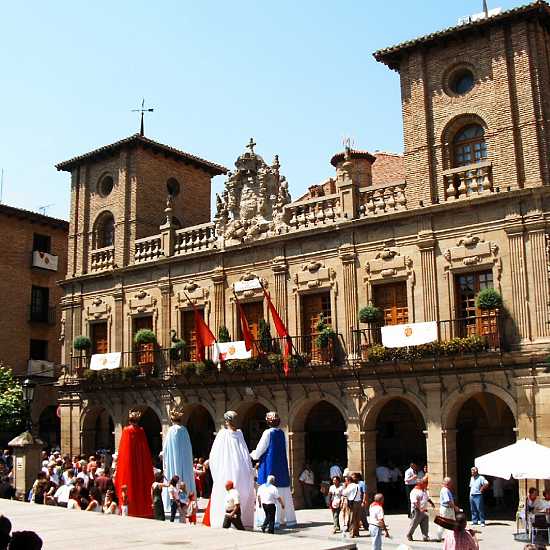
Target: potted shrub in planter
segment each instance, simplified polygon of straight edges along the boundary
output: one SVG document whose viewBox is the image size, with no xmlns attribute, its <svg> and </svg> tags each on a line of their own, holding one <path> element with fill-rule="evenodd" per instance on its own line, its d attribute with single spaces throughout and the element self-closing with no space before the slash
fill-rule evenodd
<svg viewBox="0 0 550 550">
<path fill-rule="evenodd" d="M 231 337 L 229 332 L 226 326 L 220 326 L 218 332 L 218 342 L 223 343 L 229 342 L 231 341 Z"/>
<path fill-rule="evenodd" d="M 492 288 L 485 288 L 480 291 L 477 296 L 476 300 L 476 304 L 479 309 L 483 311 L 496 310 L 501 308 L 503 303 L 502 297 L 499 292 Z"/>
<path fill-rule="evenodd" d="M 492 288 L 485 288 L 480 291 L 476 298 L 476 305 L 482 312 L 481 317 L 478 321 L 478 335 L 487 336 L 489 340 L 493 345 L 497 345 L 498 335 L 498 311 L 502 308 L 503 304 L 502 297 L 499 292 Z"/>
<path fill-rule="evenodd" d="M 134 342 L 137 347 L 137 362 L 142 375 L 148 375 L 152 374 L 154 363 L 154 348 L 157 341 L 155 333 L 149 329 L 139 329 L 134 337 Z"/>
<path fill-rule="evenodd" d="M 79 352 L 79 356 L 76 365 L 76 373 L 79 378 L 82 377 L 84 370 L 84 363 L 83 358 L 87 356 L 89 351 L 92 347 L 92 343 L 90 339 L 86 336 L 81 335 L 76 337 L 73 342 L 73 348 Z"/>
<path fill-rule="evenodd" d="M 321 362 L 328 363 L 332 361 L 334 357 L 334 342 L 336 335 L 335 331 L 330 326 L 326 324 L 322 317 L 317 325 L 318 333 L 315 342 L 316 346 L 319 351 L 319 357 Z"/>
<path fill-rule="evenodd" d="M 359 314 L 359 319 L 361 323 L 372 324 L 380 321 L 382 317 L 382 313 L 381 309 L 371 304 L 360 309 Z"/>
</svg>

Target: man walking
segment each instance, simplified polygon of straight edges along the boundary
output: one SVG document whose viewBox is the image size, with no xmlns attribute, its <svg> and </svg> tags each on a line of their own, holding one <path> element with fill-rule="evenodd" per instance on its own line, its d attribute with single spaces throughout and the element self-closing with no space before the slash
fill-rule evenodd
<svg viewBox="0 0 550 550">
<path fill-rule="evenodd" d="M 300 476 L 299 477 L 299 481 L 302 487 L 304 502 L 306 508 L 313 508 L 313 499 L 315 491 L 314 479 L 314 475 L 309 464 L 306 464 Z"/>
<path fill-rule="evenodd" d="M 234 487 L 233 481 L 227 480 L 225 487 L 226 491 L 225 504 L 225 514 L 222 527 L 226 529 L 233 525 L 238 530 L 245 530 L 241 518 L 240 498 L 239 493 Z"/>
<path fill-rule="evenodd" d="M 489 487 L 489 482 L 484 477 L 480 475 L 476 467 L 471 467 L 470 492 L 469 491 L 470 498 L 470 506 L 472 518 L 472 524 L 477 526 L 478 522 L 482 527 L 485 527 L 485 513 L 484 509 L 483 492 Z"/>
<path fill-rule="evenodd" d="M 276 504 L 278 500 L 283 510 L 285 507 L 283 500 L 280 496 L 277 488 L 275 485 L 275 476 L 269 474 L 265 483 L 259 487 L 257 493 L 258 505 L 263 508 L 265 515 L 265 519 L 261 528 L 262 532 L 268 531 L 269 534 L 274 534 L 276 510 Z"/>
<path fill-rule="evenodd" d="M 410 464 L 410 466 L 405 472 L 404 477 L 404 481 L 406 497 L 408 513 L 408 517 L 411 518 L 411 514 L 410 497 L 411 492 L 414 488 L 417 483 L 418 479 L 418 466 L 414 462 Z"/>
<path fill-rule="evenodd" d="M 343 496 L 347 498 L 349 512 L 348 531 L 350 538 L 355 538 L 359 536 L 359 531 L 361 518 L 363 497 L 362 495 L 360 486 L 352 476 L 347 478 L 348 483 L 343 492 Z"/>
<path fill-rule="evenodd" d="M 429 497 L 427 490 L 427 480 L 423 479 L 418 482 L 410 494 L 411 512 L 411 520 L 409 530 L 406 537 L 408 541 L 412 541 L 414 532 L 419 525 L 425 542 L 429 541 L 429 526 L 428 503 L 434 508 L 435 506 Z"/>
<path fill-rule="evenodd" d="M 455 512 L 461 512 L 460 508 L 455 503 L 453 489 L 453 483 L 450 477 L 445 477 L 440 492 L 440 501 L 439 516 L 450 519 L 455 519 Z M 438 540 L 441 541 L 443 537 L 443 527 L 439 526 L 438 529 Z"/>
<path fill-rule="evenodd" d="M 382 550 L 382 533 L 384 532 L 385 536 L 389 538 L 389 532 L 385 523 L 383 506 L 384 502 L 384 497 L 381 493 L 377 493 L 374 497 L 373 501 L 369 508 L 369 515 L 368 519 L 369 527 L 369 533 L 371 537 L 372 545 L 372 550 Z"/>
</svg>

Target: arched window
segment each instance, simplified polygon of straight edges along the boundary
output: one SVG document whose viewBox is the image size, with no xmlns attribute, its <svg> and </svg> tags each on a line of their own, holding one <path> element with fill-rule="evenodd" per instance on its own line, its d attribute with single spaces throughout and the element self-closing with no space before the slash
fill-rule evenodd
<svg viewBox="0 0 550 550">
<path fill-rule="evenodd" d="M 453 141 L 453 163 L 454 167 L 458 167 L 465 166 L 479 162 L 487 158 L 487 149 L 483 127 L 478 124 L 470 124 L 459 130 L 455 135 Z"/>
<path fill-rule="evenodd" d="M 100 216 L 96 222 L 96 227 L 94 236 L 95 244 L 94 248 L 102 248 L 114 245 L 115 227 L 115 223 L 113 215 L 109 212 L 105 212 Z"/>
</svg>

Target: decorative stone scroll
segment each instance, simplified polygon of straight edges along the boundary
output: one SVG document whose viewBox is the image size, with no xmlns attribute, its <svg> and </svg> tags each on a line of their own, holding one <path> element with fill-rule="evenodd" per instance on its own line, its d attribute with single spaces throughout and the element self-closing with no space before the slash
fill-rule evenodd
<svg viewBox="0 0 550 550">
<path fill-rule="evenodd" d="M 146 313 L 152 312 L 156 311 L 157 299 L 152 296 L 146 291 L 142 289 L 137 292 L 133 296 L 129 301 L 129 307 L 130 311 L 129 314 Z"/>
<path fill-rule="evenodd" d="M 181 287 L 182 291 L 177 292 L 176 297 L 176 308 L 185 308 L 204 303 L 208 299 L 209 293 L 209 289 L 203 287 L 193 280 L 185 281 Z"/>
<path fill-rule="evenodd" d="M 91 302 L 86 308 L 85 313 L 86 320 L 89 321 L 104 319 L 108 319 L 111 314 L 111 306 L 106 303 L 104 299 L 100 297 L 95 297 Z"/>
<path fill-rule="evenodd" d="M 380 280 L 398 277 L 414 277 L 413 264 L 411 257 L 400 255 L 398 251 L 386 246 L 382 251 L 378 252 L 373 260 L 368 261 L 365 265 L 366 281 Z"/>
<path fill-rule="evenodd" d="M 498 252 L 498 245 L 493 242 L 487 241 L 468 232 L 465 236 L 458 240 L 456 246 L 445 250 L 443 255 L 449 264 L 446 269 L 474 266 L 487 263 L 500 265 L 500 258 L 497 256 Z"/>
<path fill-rule="evenodd" d="M 295 290 L 310 289 L 325 287 L 329 286 L 335 288 L 336 283 L 335 279 L 336 275 L 335 271 L 331 268 L 327 268 L 322 262 L 315 260 L 305 263 L 301 266 L 301 270 L 295 274 L 294 279 L 296 286 Z"/>
<path fill-rule="evenodd" d="M 228 242 L 238 243 L 251 241 L 261 237 L 272 236 L 288 231 L 288 222 L 285 207 L 291 199 L 286 178 L 279 173 L 280 163 L 276 155 L 272 166 L 268 165 L 261 156 L 256 154 L 254 150 L 255 142 L 251 139 L 248 145 L 249 151 L 240 155 L 235 163 L 236 172 L 229 172 L 222 196 L 216 195 L 216 207 L 215 224 L 218 237 L 222 237 Z"/>
</svg>

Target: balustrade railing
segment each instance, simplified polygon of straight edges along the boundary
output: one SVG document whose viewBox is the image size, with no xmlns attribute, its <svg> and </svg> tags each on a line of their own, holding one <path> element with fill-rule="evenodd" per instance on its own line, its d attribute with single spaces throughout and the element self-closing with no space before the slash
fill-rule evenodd
<svg viewBox="0 0 550 550">
<path fill-rule="evenodd" d="M 400 183 L 378 188 L 364 188 L 360 190 L 360 201 L 359 211 L 360 217 L 368 217 L 393 212 L 407 210 L 407 202 L 405 193 L 406 183 Z"/>
<path fill-rule="evenodd" d="M 177 230 L 175 236 L 174 252 L 176 255 L 189 253 L 191 252 L 213 248 L 216 240 L 215 223 L 209 222 L 207 223 L 198 225 Z"/>
<path fill-rule="evenodd" d="M 156 235 L 154 236 L 146 237 L 135 241 L 135 250 L 134 259 L 135 263 L 139 263 L 156 260 L 164 255 L 162 247 L 161 235 Z"/>
<path fill-rule="evenodd" d="M 443 171 L 445 198 L 447 201 L 451 201 L 472 196 L 491 193 L 493 189 L 492 178 L 492 169 L 491 162 L 487 161 L 483 161 L 478 163 Z"/>
<path fill-rule="evenodd" d="M 114 246 L 110 246 L 98 249 L 92 251 L 91 256 L 91 263 L 90 267 L 91 271 L 99 271 L 103 270 L 108 269 L 114 266 Z"/>
<path fill-rule="evenodd" d="M 334 222 L 341 217 L 340 198 L 338 194 L 334 194 L 314 199 L 290 204 L 286 208 L 289 214 L 289 225 L 295 229 L 299 229 L 329 224 Z"/>
</svg>

